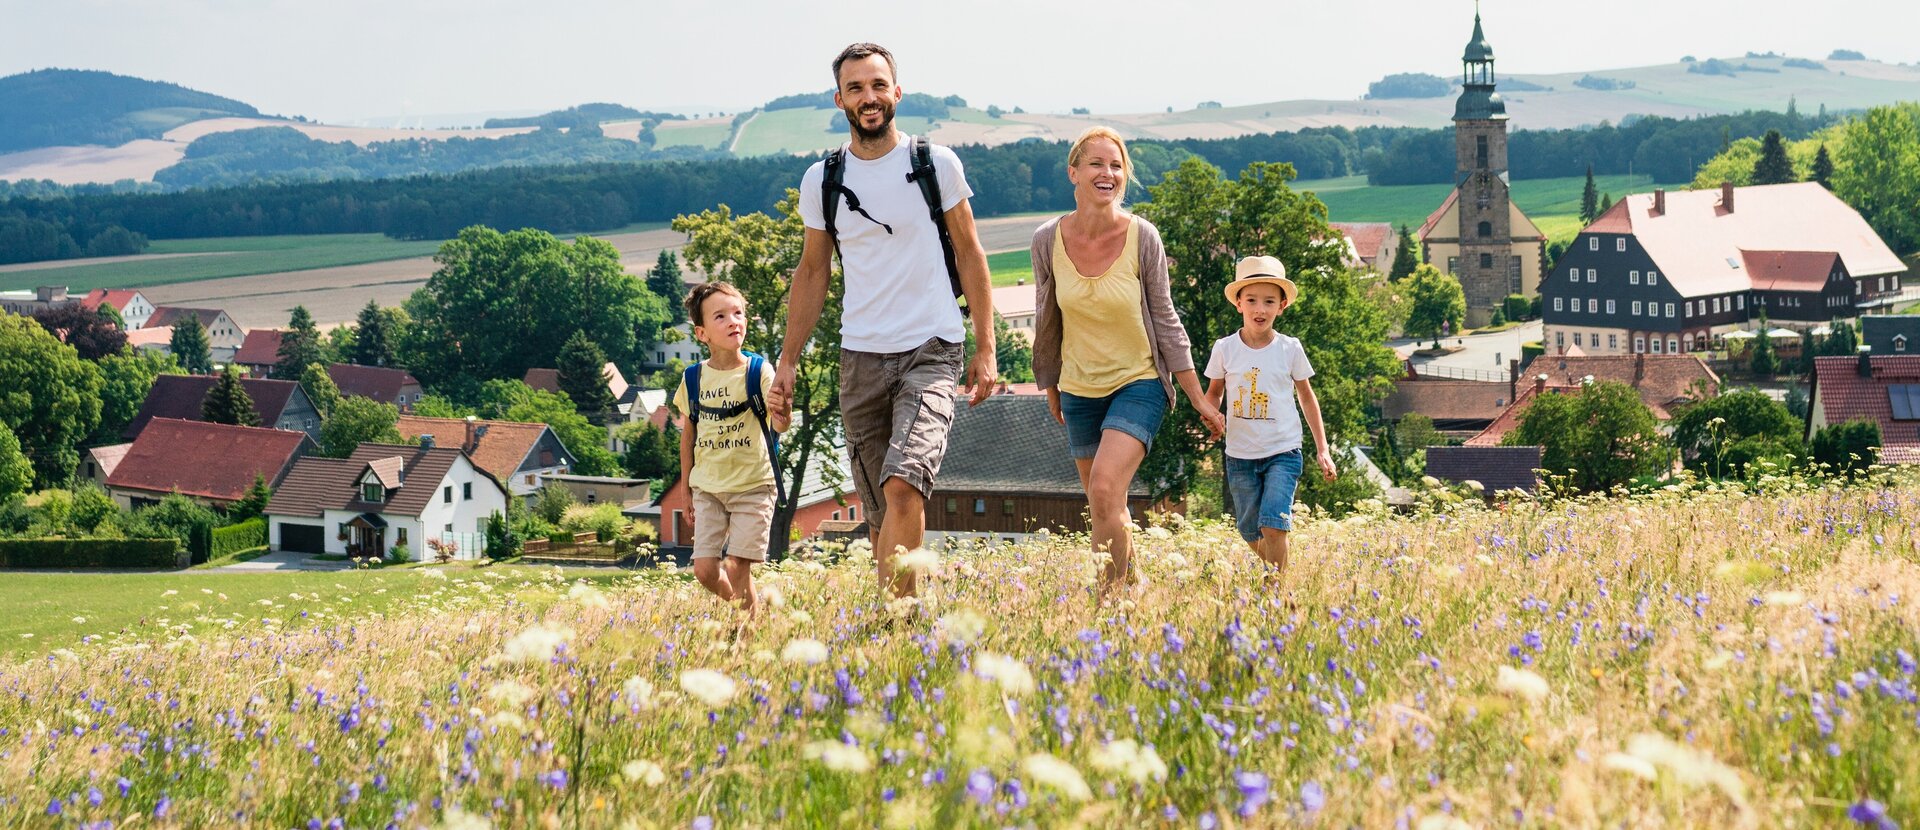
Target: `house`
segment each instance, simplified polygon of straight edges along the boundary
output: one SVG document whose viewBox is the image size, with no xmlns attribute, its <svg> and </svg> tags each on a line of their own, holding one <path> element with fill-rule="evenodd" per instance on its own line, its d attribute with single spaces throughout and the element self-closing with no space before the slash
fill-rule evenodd
<svg viewBox="0 0 1920 830">
<path fill-rule="evenodd" d="M 1542 288 L 1545 344 L 1551 353 L 1579 347 L 1589 354 L 1671 353 L 1716 349 L 1726 335 L 1755 329 L 1763 310 L 1771 326 L 1785 324 L 1804 330 L 1834 319 L 1848 319 L 1898 299 L 1905 266 L 1856 211 L 1816 182 L 1784 184 L 1628 195 L 1581 232 Z"/>
<path fill-rule="evenodd" d="M 485 549 L 485 523 L 492 514 L 505 512 L 508 495 L 502 484 L 476 466 L 465 451 L 424 440 L 420 446 L 364 443 L 347 459 L 302 457 L 275 491 L 267 509 L 270 546 L 276 550 L 385 557 L 394 547 L 405 548 L 411 558 L 423 560 L 431 556 L 430 541 L 458 545 L 458 558 L 477 558 Z"/>
<path fill-rule="evenodd" d="M 853 488 L 852 476 L 843 446 L 837 439 L 830 453 L 811 455 L 799 486 L 791 529 L 804 538 L 818 535 L 821 522 L 837 520 L 860 520 L 862 512 L 860 499 Z M 684 473 L 653 502 L 627 508 L 622 514 L 653 526 L 660 548 L 690 549 L 693 541 L 693 522 L 690 491 Z M 684 417 L 672 420 L 680 430 L 685 428 Z M 795 483 L 789 480 L 786 484 L 791 492 Z"/>
<path fill-rule="evenodd" d="M 112 308 L 121 319 L 124 329 L 129 332 L 142 328 L 154 312 L 155 307 L 140 291 L 133 289 L 112 289 L 96 288 L 79 300 L 82 306 L 95 312 L 103 305 Z"/>
<path fill-rule="evenodd" d="M 296 460 L 316 450 L 314 442 L 302 432 L 163 418 L 156 418 L 147 424 L 106 478 L 106 488 L 117 504 L 128 509 L 156 503 L 170 493 L 179 493 L 207 505 L 223 507 L 242 500 L 257 477 L 275 487 L 286 477 Z"/>
<path fill-rule="evenodd" d="M 1086 495 L 1069 452 L 1065 428 L 1052 419 L 1045 397 L 1021 395 L 995 395 L 975 406 L 957 406 L 945 457 L 925 512 L 929 538 L 983 538 L 1000 541 L 1018 541 L 1040 530 L 1082 532 L 1089 529 L 1085 519 Z M 1137 521 L 1154 505 L 1144 482 L 1136 479 L 1129 491 L 1129 505 Z"/>
<path fill-rule="evenodd" d="M 1456 164 L 1453 189 L 1421 226 L 1417 235 L 1426 262 L 1444 266 L 1443 270 L 1457 277 L 1465 291 L 1468 326 L 1484 326 L 1507 295 L 1533 296 L 1540 284 L 1545 236 L 1511 200 L 1508 179 L 1508 117 L 1502 97 L 1495 91 L 1494 54 L 1476 14 L 1472 36 L 1463 54 L 1462 88 L 1454 112 Z"/>
<path fill-rule="evenodd" d="M 107 480 L 132 446 L 131 442 L 91 448 L 81 463 L 81 468 L 76 472 L 77 477 L 94 483 L 104 488 Z"/>
<path fill-rule="evenodd" d="M 1033 343 L 1036 316 L 1037 294 L 1036 286 L 1028 283 L 1023 278 L 1014 285 L 994 288 L 992 295 L 993 310 L 1006 320 L 1011 334 L 1021 337 L 1029 343 Z"/>
<path fill-rule="evenodd" d="M 617 420 L 608 424 L 608 449 L 617 455 L 623 455 L 628 449 L 627 443 L 617 437 L 618 427 L 623 424 L 653 421 L 655 414 L 667 410 L 668 392 L 663 389 L 643 389 L 636 385 L 628 387 L 624 395 L 616 402 Z M 656 428 L 664 428 L 664 422 L 655 423 Z"/>
<path fill-rule="evenodd" d="M 689 364 L 705 359 L 704 346 L 693 339 L 690 334 L 691 328 L 687 323 L 680 326 L 665 328 L 660 331 L 659 338 L 650 349 L 641 351 L 642 369 L 649 371 L 657 371 L 664 368 L 674 359 Z"/>
<path fill-rule="evenodd" d="M 343 396 L 367 398 L 382 403 L 391 404 L 408 413 L 423 393 L 421 383 L 404 369 L 335 363 L 327 366 L 327 373 Z"/>
<path fill-rule="evenodd" d="M 169 328 L 188 317 L 196 318 L 206 331 L 212 359 L 215 363 L 224 364 L 232 361 L 233 355 L 244 345 L 245 331 L 224 310 L 167 306 L 155 307 L 143 328 Z"/>
<path fill-rule="evenodd" d="M 171 354 L 172 326 L 150 327 L 127 331 L 127 347 L 146 352 L 156 352 L 162 354 Z"/>
<path fill-rule="evenodd" d="M 623 510 L 642 506 L 651 501 L 651 482 L 645 479 L 575 475 L 559 473 L 541 475 L 540 481 L 543 485 L 551 483 L 565 488 L 573 497 L 576 503 L 589 506 L 607 503 L 619 505 Z"/>
<path fill-rule="evenodd" d="M 279 350 L 284 332 L 276 329 L 253 329 L 247 331 L 241 346 L 235 353 L 230 362 L 238 366 L 250 376 L 258 378 L 269 376 L 280 360 Z"/>
<path fill-rule="evenodd" d="M 1617 381 L 1633 388 L 1664 430 L 1681 405 L 1719 395 L 1721 380 L 1697 355 L 1638 355 L 1544 355 L 1535 358 L 1514 376 L 1532 378 L 1531 385 L 1512 385 L 1512 401 L 1488 427 L 1465 442 L 1467 446 L 1498 446 L 1507 433 L 1518 427 L 1526 406 L 1539 394 L 1577 392 L 1590 381 Z"/>
<path fill-rule="evenodd" d="M 1329 226 L 1340 233 L 1345 239 L 1349 249 L 1348 264 L 1356 268 L 1370 270 L 1383 274 L 1391 273 L 1395 263 L 1398 238 L 1391 223 L 1368 223 L 1330 222 Z"/>
<path fill-rule="evenodd" d="M 263 427 L 304 432 L 312 439 L 318 441 L 321 416 L 296 381 L 242 378 L 240 383 L 250 399 Z M 164 418 L 197 421 L 205 419 L 202 412 L 204 399 L 220 378 L 207 375 L 160 375 L 156 379 L 139 411 L 123 433 L 124 438 L 133 441 L 153 418 Z"/>
<path fill-rule="evenodd" d="M 71 304 L 78 300 L 70 296 L 66 286 L 40 286 L 31 291 L 0 291 L 0 310 L 10 313 L 25 316 L 32 316 L 44 310 Z"/>
<path fill-rule="evenodd" d="M 1815 359 L 1807 434 L 1809 440 L 1824 427 L 1860 420 L 1876 423 L 1881 433 L 1880 463 L 1920 464 L 1920 355 L 1879 355 L 1863 349 L 1857 357 L 1821 356 Z"/>
<path fill-rule="evenodd" d="M 456 446 L 468 454 L 473 464 L 504 485 L 512 496 L 532 499 L 541 487 L 543 476 L 567 474 L 578 461 L 547 424 L 471 419 L 433 418 L 402 414 L 396 426 L 402 437 L 409 441 L 429 437 L 442 446 Z"/>
<path fill-rule="evenodd" d="M 1543 448 L 1538 446 L 1435 446 L 1427 449 L 1425 470 L 1427 475 L 1451 484 L 1461 484 L 1471 481 L 1481 484 L 1488 497 L 1497 492 L 1517 490 L 1527 493 L 1536 492 L 1540 484 L 1538 471 L 1542 464 Z"/>
<path fill-rule="evenodd" d="M 1415 378 L 1396 379 L 1393 392 L 1381 402 L 1382 419 L 1397 422 L 1411 414 L 1419 414 L 1431 419 L 1435 429 L 1451 438 L 1468 438 L 1489 426 L 1512 400 L 1513 388 L 1510 383 L 1488 381 Z"/>
<path fill-rule="evenodd" d="M 1900 314 L 1896 315 L 1862 315 L 1860 319 L 1860 343 L 1870 348 L 1871 354 L 1876 356 L 1910 354 L 1920 354 L 1920 314 Z"/>
</svg>

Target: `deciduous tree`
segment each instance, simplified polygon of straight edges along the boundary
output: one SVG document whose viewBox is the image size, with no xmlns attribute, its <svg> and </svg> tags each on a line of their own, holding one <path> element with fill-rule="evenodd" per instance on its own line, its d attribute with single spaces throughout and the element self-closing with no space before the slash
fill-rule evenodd
<svg viewBox="0 0 1920 830">
<path fill-rule="evenodd" d="M 29 492 L 34 482 L 34 468 L 23 453 L 20 442 L 5 422 L 0 422 L 0 503 L 4 503 L 17 495 Z"/>
<path fill-rule="evenodd" d="M 330 416 L 322 424 L 320 434 L 321 453 L 329 457 L 344 458 L 350 456 L 362 443 L 403 443 L 397 428 L 398 409 L 393 405 L 362 397 L 344 397 L 335 405 Z"/>
<path fill-rule="evenodd" d="M 94 444 L 121 443 L 123 432 L 137 414 L 151 390 L 156 378 L 162 374 L 183 374 L 182 370 L 171 355 L 150 350 L 127 350 L 105 357 L 97 362 L 102 379 L 100 420 L 90 442 Z"/>
<path fill-rule="evenodd" d="M 1789 455 L 1799 456 L 1805 453 L 1801 438 L 1803 424 L 1785 406 L 1758 390 L 1744 389 L 1709 398 L 1689 407 L 1673 421 L 1673 442 L 1689 465 L 1710 475 L 1742 477 L 1749 474 L 1749 467 L 1761 460 L 1772 460 L 1785 470 Z"/>
<path fill-rule="evenodd" d="M 0 422 L 10 429 L 21 445 L 21 452 L 33 464 L 36 488 L 55 487 L 67 480 L 79 462 L 78 444 L 95 430 L 100 420 L 102 380 L 97 365 L 81 359 L 73 348 L 61 342 L 28 317 L 0 314 L 0 377 L 6 380 L 0 391 Z"/>
<path fill-rule="evenodd" d="M 1450 274 L 1443 273 L 1431 265 L 1423 264 L 1404 282 L 1410 296 L 1409 314 L 1403 330 L 1408 336 L 1417 338 L 1436 337 L 1443 332 L 1458 334 L 1465 320 L 1466 306 L 1463 288 L 1457 278 Z"/>
<path fill-rule="evenodd" d="M 325 366 L 319 363 L 310 363 L 302 372 L 299 378 L 301 388 L 320 415 L 324 418 L 329 416 L 343 396 L 340 390 L 328 373 Z"/>
<path fill-rule="evenodd" d="M 64 342 L 73 347 L 82 359 L 97 361 L 106 356 L 120 352 L 126 344 L 127 335 L 113 319 L 86 308 L 77 302 L 45 309 L 34 314 L 33 319 Z M 111 313 L 111 307 L 103 304 L 99 307 Z"/>
<path fill-rule="evenodd" d="M 1534 397 L 1520 416 L 1521 424 L 1504 438 L 1503 444 L 1513 446 L 1536 445 L 1543 447 L 1542 467 L 1550 473 L 1566 477 L 1571 485 L 1584 492 L 1603 491 L 1660 471 L 1668 455 L 1653 416 L 1632 387 L 1613 381 L 1601 381 L 1589 384 L 1578 392 L 1560 393 L 1543 392 Z"/>
</svg>

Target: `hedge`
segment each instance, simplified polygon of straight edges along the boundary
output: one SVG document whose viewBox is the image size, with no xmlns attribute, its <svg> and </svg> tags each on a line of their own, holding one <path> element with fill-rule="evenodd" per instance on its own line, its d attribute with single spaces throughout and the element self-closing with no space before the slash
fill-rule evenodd
<svg viewBox="0 0 1920 830">
<path fill-rule="evenodd" d="M 14 539 L 0 540 L 0 568 L 185 568 L 187 563 L 177 539 L 55 539 Z"/>
<path fill-rule="evenodd" d="M 267 544 L 267 524 L 265 518 L 255 518 L 245 522 L 225 527 L 217 528 L 212 531 L 210 557 L 215 559 Z"/>
</svg>

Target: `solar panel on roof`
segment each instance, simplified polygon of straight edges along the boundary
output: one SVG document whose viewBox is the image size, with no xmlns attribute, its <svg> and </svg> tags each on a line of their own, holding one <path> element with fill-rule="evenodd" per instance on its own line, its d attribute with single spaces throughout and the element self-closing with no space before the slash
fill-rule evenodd
<svg viewBox="0 0 1920 830">
<path fill-rule="evenodd" d="M 1920 384 L 1897 384 L 1886 387 L 1892 411 L 1892 415 L 1895 420 L 1913 420 L 1920 419 Z"/>
</svg>

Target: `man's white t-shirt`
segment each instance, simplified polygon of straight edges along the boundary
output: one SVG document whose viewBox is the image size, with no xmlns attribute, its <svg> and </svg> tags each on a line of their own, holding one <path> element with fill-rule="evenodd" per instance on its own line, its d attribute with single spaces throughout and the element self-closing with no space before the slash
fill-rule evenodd
<svg viewBox="0 0 1920 830">
<path fill-rule="evenodd" d="M 1293 382 L 1311 378 L 1315 373 L 1298 339 L 1277 333 L 1266 346 L 1256 349 L 1246 344 L 1237 331 L 1215 342 L 1204 376 L 1210 379 L 1225 379 L 1226 389 L 1221 409 L 1227 420 L 1226 455 L 1243 459 L 1261 459 L 1302 447 L 1302 424 L 1296 408 Z"/>
<path fill-rule="evenodd" d="M 902 135 L 893 151 L 876 160 L 863 160 L 844 147 L 844 186 L 858 197 L 859 205 L 873 220 L 852 209 L 844 193 L 834 216 L 846 286 L 841 328 L 843 348 L 872 353 L 910 352 L 936 337 L 953 344 L 964 341 L 963 319 L 953 295 L 938 235 L 919 185 L 906 179 L 911 171 L 911 137 Z M 936 144 L 929 148 L 945 212 L 972 196 L 960 160 L 950 149 Z M 824 160 L 809 167 L 800 187 L 799 210 L 806 228 L 825 231 L 822 195 Z"/>
</svg>

